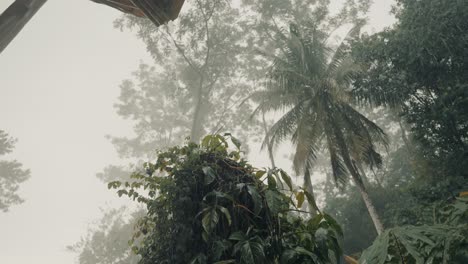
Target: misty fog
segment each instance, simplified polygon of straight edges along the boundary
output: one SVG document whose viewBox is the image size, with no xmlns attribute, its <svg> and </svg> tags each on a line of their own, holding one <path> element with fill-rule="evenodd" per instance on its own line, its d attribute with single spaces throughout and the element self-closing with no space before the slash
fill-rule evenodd
<svg viewBox="0 0 468 264">
<path fill-rule="evenodd" d="M 242 0 L 224 1 L 186 0 L 177 18 L 158 27 L 142 11 L 140 17 L 91 1 L 48 0 L 0 54 L 0 264 L 63 263 L 93 264 L 186 263 L 179 257 L 163 262 L 150 236 L 163 240 L 157 225 L 150 228 L 134 225 L 142 217 L 154 217 L 149 223 L 160 223 L 150 201 L 132 201 L 123 190 L 125 181 L 147 183 L 143 178 L 130 179 L 131 173 L 147 173 L 154 178 L 186 165 L 186 152 L 200 153 L 210 148 L 215 140 L 230 142 L 223 158 L 234 160 L 228 167 L 243 167 L 232 174 L 251 170 L 241 159 L 252 165 L 264 208 L 247 210 L 258 218 L 267 210 L 274 212 L 268 191 L 281 186 L 276 197 L 289 197 L 286 207 L 294 208 L 298 226 L 318 216 L 333 224 L 315 229 L 314 244 L 323 239 L 327 254 L 313 251 L 308 243 L 276 246 L 286 251 L 275 255 L 265 242 L 260 253 L 248 260 L 237 237 L 225 233 L 223 251 L 214 257 L 209 253 L 220 234 L 209 236 L 211 231 L 238 224 L 232 208 L 213 209 L 219 219 L 209 229 L 204 221 L 198 239 L 209 244 L 207 251 L 184 257 L 196 263 L 351 263 L 362 256 L 359 263 L 462 263 L 468 256 L 466 217 L 468 212 L 466 171 L 468 142 L 466 54 L 468 39 L 462 10 L 468 11 L 468 2 L 458 0 L 456 9 L 435 0 L 424 0 L 428 14 L 410 17 L 420 11 L 406 1 L 322 1 Z M 437 232 L 449 235 L 441 239 L 427 230 L 428 239 L 443 241 L 447 249 L 442 258 L 433 247 L 430 256 L 415 246 L 400 254 L 406 261 L 373 258 L 369 248 L 373 241 L 389 240 L 388 256 L 397 255 L 392 236 L 437 223 Z M 308 103 L 295 114 L 287 115 L 305 100 L 315 85 L 327 87 L 326 92 L 337 98 L 340 117 L 329 116 L 320 103 Z M 255 252 L 258 239 L 269 241 L 260 230 L 262 222 L 244 234 Z M 168 170 L 159 163 L 157 151 L 183 156 Z M 220 172 L 211 172 L 205 160 L 199 173 L 215 178 L 204 184 L 217 184 Z M 442 8 L 446 8 L 440 18 L 445 24 L 422 20 Z M 129 243 L 136 231 L 143 234 L 135 239 L 142 256 L 137 256 Z M 16 1 L 0 0 L 0 14 Z M 332 230 L 343 230 L 343 237 L 330 242 Z M 165 195 L 163 189 L 156 189 L 153 203 Z M 442 32 L 465 32 L 464 36 L 452 35 L 446 37 Z M 432 28 L 444 43 L 433 42 Z M 406 208 L 399 208 L 396 199 L 405 200 Z M 392 6 L 400 10 L 400 16 L 391 13 Z M 183 150 L 169 150 L 174 146 L 188 146 Z M 3 26 L 9 26 L 0 16 L 0 33 Z M 325 65 L 325 73 L 313 70 Z M 210 201 L 207 194 L 203 200 L 203 207 Z M 190 147 L 189 139 L 201 146 Z M 348 164 L 343 145 L 351 158 Z M 282 168 L 273 172 L 266 167 Z M 140 197 L 149 192 L 141 189 Z M 251 190 L 246 191 L 255 200 Z"/>
</svg>

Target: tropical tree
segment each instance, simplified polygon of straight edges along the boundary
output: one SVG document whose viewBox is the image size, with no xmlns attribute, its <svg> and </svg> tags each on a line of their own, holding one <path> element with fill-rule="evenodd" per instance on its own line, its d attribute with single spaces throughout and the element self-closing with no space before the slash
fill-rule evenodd
<svg viewBox="0 0 468 264">
<path fill-rule="evenodd" d="M 13 205 L 22 203 L 23 199 L 16 193 L 19 187 L 19 184 L 27 180 L 30 176 L 30 171 L 26 169 L 23 169 L 22 164 L 15 160 L 11 161 L 7 160 L 0 160 L 0 211 L 8 211 L 9 207 Z M 13 151 L 16 140 L 10 137 L 7 133 L 0 129 L 0 157 Z"/>
<path fill-rule="evenodd" d="M 408 124 L 414 138 L 420 143 L 422 153 L 429 162 L 434 180 L 439 181 L 441 173 L 444 177 L 461 176 L 467 178 L 468 128 L 468 117 L 466 109 L 468 108 L 468 62 L 468 32 L 468 5 L 466 1 L 447 2 L 435 0 L 412 1 L 408 0 L 398 0 L 394 13 L 398 21 L 393 26 L 373 35 L 363 35 L 352 44 L 352 56 L 363 66 L 363 70 L 355 80 L 353 93 L 364 102 L 379 106 L 388 106 L 397 111 Z"/>
<path fill-rule="evenodd" d="M 347 54 L 345 41 L 335 49 L 328 48 L 326 41 L 329 36 L 315 27 L 300 30 L 298 26 L 291 24 L 289 35 L 284 37 L 283 55 L 274 56 L 274 62 L 268 76 L 270 81 L 265 90 L 255 94 L 256 98 L 263 98 L 258 109 L 264 111 L 287 111 L 272 127 L 268 134 L 270 142 L 276 144 L 290 138 L 296 147 L 294 158 L 294 166 L 298 173 L 303 173 L 305 183 L 310 185 L 310 174 L 318 151 L 323 147 L 328 150 L 334 179 L 336 183 L 346 184 L 348 174 L 357 187 L 379 234 L 383 231 L 383 226 L 365 186 L 360 168 L 365 165 L 372 167 L 379 167 L 382 162 L 382 156 L 376 151 L 377 144 L 387 145 L 387 139 L 382 129 L 355 109 L 351 104 L 350 87 L 353 75 L 357 72 L 358 68 Z M 360 25 L 356 25 L 349 33 L 346 39 L 352 36 L 358 32 Z"/>
<path fill-rule="evenodd" d="M 135 249 L 141 257 L 140 264 L 161 263 L 188 263 L 195 264 L 218 263 L 239 263 L 243 264 L 264 263 L 338 263 L 341 255 L 340 242 L 341 230 L 334 220 L 326 214 L 321 213 L 312 218 L 304 218 L 298 213 L 300 205 L 306 198 L 310 200 L 310 195 L 293 189 L 291 178 L 281 169 L 265 170 L 257 170 L 241 158 L 240 142 L 231 136 L 210 135 L 204 138 L 200 145 L 191 142 L 160 152 L 156 161 L 146 163 L 141 170 L 134 173 L 131 182 L 110 182 L 108 188 L 116 188 L 119 195 L 125 195 L 145 205 L 148 213 L 139 221 L 135 237 L 143 241 Z M 273 175 L 278 173 L 287 189 L 281 190 Z M 230 149 L 228 143 L 229 137 L 236 148 Z M 295 201 L 291 198 L 297 193 Z"/>
<path fill-rule="evenodd" d="M 134 124 L 134 137 L 121 137 L 109 136 L 121 157 L 135 163 L 152 157 L 154 147 L 160 149 L 182 143 L 186 135 L 196 142 L 205 134 L 228 130 L 243 138 L 254 128 L 247 121 L 252 109 L 249 105 L 238 106 L 254 87 L 247 82 L 244 76 L 248 71 L 245 48 L 247 27 L 238 11 L 229 1 L 215 1 L 194 1 L 186 4 L 177 21 L 157 28 L 148 20 L 129 15 L 123 16 L 115 22 L 116 27 L 134 31 L 139 39 L 146 45 L 149 53 L 154 59 L 153 63 L 141 63 L 138 69 L 120 85 L 121 93 L 115 106 L 118 115 Z M 129 175 L 128 168 L 110 165 L 99 176 L 108 180 L 114 177 L 110 174 Z"/>
<path fill-rule="evenodd" d="M 171 135 L 173 141 L 164 142 L 166 147 L 181 142 L 188 134 L 194 142 L 198 142 L 203 135 L 226 129 L 233 132 L 246 123 L 241 120 L 248 120 L 250 108 L 246 105 L 239 109 L 238 104 L 247 96 L 252 88 L 245 80 L 247 58 L 245 38 L 249 31 L 238 8 L 229 1 L 197 1 L 185 4 L 183 13 L 172 23 L 156 29 L 149 20 L 126 16 L 115 23 L 120 27 L 134 30 L 147 47 L 150 54 L 154 59 L 154 67 L 148 67 L 143 64 L 135 75 L 134 81 L 125 81 L 122 87 L 122 96 L 118 105 L 119 113 L 125 117 L 132 118 L 141 128 L 141 134 Z M 137 139 L 145 143 L 154 142 L 160 137 L 148 135 L 147 140 Z M 245 126 L 238 131 L 246 131 L 249 126 Z M 152 143 L 147 147 L 154 147 Z"/>
</svg>

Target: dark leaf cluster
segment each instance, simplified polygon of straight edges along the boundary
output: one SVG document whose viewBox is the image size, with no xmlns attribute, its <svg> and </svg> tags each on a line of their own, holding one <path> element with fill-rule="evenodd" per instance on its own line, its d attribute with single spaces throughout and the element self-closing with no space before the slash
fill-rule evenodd
<svg viewBox="0 0 468 264">
<path fill-rule="evenodd" d="M 468 199 L 464 198 L 459 198 L 452 204 L 441 209 L 437 220 L 437 224 L 420 226 L 404 226 L 392 228 L 387 230 L 375 240 L 372 246 L 364 251 L 359 263 L 385 264 L 426 263 L 466 263 L 468 260 L 468 225 L 466 224 L 468 219 Z"/>
<path fill-rule="evenodd" d="M 160 152 L 155 163 L 145 163 L 144 173 L 134 173 L 132 183 L 111 182 L 108 187 L 118 189 L 119 195 L 126 195 L 146 205 L 148 212 L 138 223 L 136 236 L 143 240 L 135 250 L 142 258 L 140 263 L 219 263 L 338 263 L 341 255 L 340 242 L 342 232 L 335 220 L 326 214 L 321 213 L 309 219 L 301 216 L 302 212 L 298 209 L 307 197 L 311 204 L 313 197 L 304 191 L 293 191 L 292 181 L 284 171 L 278 169 L 268 170 L 257 170 L 240 157 L 240 142 L 231 136 L 210 135 L 204 138 L 200 145 L 191 142 L 181 147 L 174 147 L 164 152 Z M 235 151 L 228 148 L 228 138 L 236 147 Z M 278 179 L 282 179 L 281 186 L 287 186 L 287 190 L 279 189 Z"/>
</svg>

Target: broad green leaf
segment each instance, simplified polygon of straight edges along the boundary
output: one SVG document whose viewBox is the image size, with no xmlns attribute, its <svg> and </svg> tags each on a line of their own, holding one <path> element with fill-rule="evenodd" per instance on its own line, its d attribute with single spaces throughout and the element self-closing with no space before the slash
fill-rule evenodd
<svg viewBox="0 0 468 264">
<path fill-rule="evenodd" d="M 239 231 L 233 233 L 229 236 L 229 240 L 240 241 L 241 241 L 245 240 L 245 236 L 243 232 Z"/>
<path fill-rule="evenodd" d="M 343 236 L 343 232 L 341 227 L 335 219 L 329 215 L 325 213 L 322 213 L 323 217 L 327 222 L 332 229 L 341 237 Z"/>
<path fill-rule="evenodd" d="M 230 227 L 231 223 L 231 215 L 228 209 L 224 207 L 220 206 L 218 206 L 218 208 L 225 216 L 228 221 L 228 224 Z"/>
<path fill-rule="evenodd" d="M 204 179 L 204 183 L 207 185 L 211 184 L 216 178 L 215 172 L 214 171 L 211 167 L 207 166 L 203 167 L 202 169 L 205 176 Z"/>
<path fill-rule="evenodd" d="M 238 150 L 240 150 L 241 142 L 236 138 L 232 136 L 230 136 L 231 140 Z"/>
<path fill-rule="evenodd" d="M 242 246 L 240 247 L 241 263 L 250 264 L 255 264 L 255 260 L 251 246 L 249 241 L 245 241 L 247 242 L 242 242 Z"/>
<path fill-rule="evenodd" d="M 211 234 L 212 230 L 215 228 L 219 221 L 219 216 L 215 209 L 216 208 L 210 208 L 210 209 L 206 211 L 202 219 L 202 225 L 205 231 L 208 235 Z"/>
<path fill-rule="evenodd" d="M 373 243 L 371 247 L 367 248 L 362 254 L 361 259 L 360 257 L 359 262 L 362 264 L 384 264 L 387 258 L 388 252 L 389 242 L 390 236 L 388 231 L 386 231 L 378 237 L 377 238 Z"/>
<path fill-rule="evenodd" d="M 268 172 L 267 181 L 269 189 L 276 189 L 277 187 L 276 179 L 273 176 L 270 172 Z"/>
<path fill-rule="evenodd" d="M 238 248 L 240 248 L 241 263 L 249 264 L 253 264 L 262 262 L 265 257 L 264 251 L 263 247 L 261 243 L 262 241 L 258 238 L 256 239 L 255 239 L 237 243 L 239 244 Z"/>
<path fill-rule="evenodd" d="M 259 179 L 267 172 L 263 170 L 260 171 L 258 171 L 255 173 L 255 177 L 258 179 Z"/>
<path fill-rule="evenodd" d="M 279 170 L 282 180 L 286 183 L 290 190 L 291 192 L 293 189 L 292 181 L 290 177 L 287 173 L 282 170 Z"/>
<path fill-rule="evenodd" d="M 320 212 L 320 210 L 317 205 L 315 199 L 315 197 L 310 193 L 305 190 L 304 189 L 304 193 L 306 197 L 309 204 L 309 205 L 313 206 L 313 208 L 319 212 Z"/>
<path fill-rule="evenodd" d="M 301 208 L 305 200 L 305 196 L 303 191 L 300 191 L 296 193 L 297 206 L 299 208 Z"/>
<path fill-rule="evenodd" d="M 212 140 L 213 135 L 209 135 L 205 136 L 202 140 L 201 145 L 202 146 L 206 148 L 208 148 L 211 140 Z"/>
<path fill-rule="evenodd" d="M 285 203 L 280 193 L 276 191 L 268 189 L 268 190 L 265 191 L 265 198 L 268 206 L 273 214 L 277 214 L 282 210 L 285 208 Z"/>
<path fill-rule="evenodd" d="M 405 250 L 416 260 L 416 263 L 424 263 L 424 259 L 422 254 L 414 244 L 414 240 L 410 239 L 398 239 L 402 237 L 400 236 L 396 236 L 392 239 L 396 239 L 396 243 L 400 243 L 399 244 L 404 246 Z"/>
<path fill-rule="evenodd" d="M 317 242 L 322 243 L 326 243 L 326 242 L 328 239 L 328 230 L 322 227 L 321 227 L 317 229 L 315 233 L 315 238 Z"/>
<path fill-rule="evenodd" d="M 256 187 L 255 186 L 249 184 L 247 187 L 248 192 L 250 195 L 254 204 L 254 212 L 257 216 L 258 215 L 263 207 L 263 205 L 261 197 Z"/>
</svg>

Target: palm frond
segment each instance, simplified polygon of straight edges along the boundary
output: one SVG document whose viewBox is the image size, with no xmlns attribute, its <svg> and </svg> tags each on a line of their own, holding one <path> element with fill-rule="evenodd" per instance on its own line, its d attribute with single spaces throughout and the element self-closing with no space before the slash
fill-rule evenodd
<svg viewBox="0 0 468 264">
<path fill-rule="evenodd" d="M 312 167 L 313 163 L 317 157 L 317 153 L 319 149 L 319 144 L 322 140 L 323 134 L 323 129 L 319 122 L 317 115 L 313 115 L 312 118 L 302 118 L 295 132 L 292 136 L 292 141 L 296 146 L 296 150 L 294 155 L 293 164 L 294 169 L 297 174 L 301 174 L 306 166 Z"/>
<path fill-rule="evenodd" d="M 327 75 L 333 75 L 332 73 L 337 71 L 337 70 L 343 62 L 343 61 L 347 59 L 349 46 L 348 45 L 349 40 L 358 36 L 364 24 L 362 23 L 356 23 L 347 33 L 341 42 L 338 46 L 334 51 L 327 69 Z"/>
<path fill-rule="evenodd" d="M 377 152 L 373 146 L 370 146 L 363 154 L 363 161 L 371 168 L 375 168 L 373 167 L 380 168 L 381 168 L 383 163 L 383 160 L 381 155 Z"/>
<path fill-rule="evenodd" d="M 348 176 L 348 171 L 339 153 L 338 147 L 335 145 L 331 137 L 332 136 L 327 136 L 327 140 L 328 150 L 330 156 L 330 160 L 334 182 L 338 185 L 344 185 Z"/>
<path fill-rule="evenodd" d="M 298 125 L 298 121 L 303 114 L 304 107 L 305 101 L 303 101 L 295 106 L 280 118 L 270 129 L 266 138 L 270 138 L 270 144 L 275 145 L 281 142 L 290 135 L 294 132 Z M 268 144 L 264 141 L 261 148 L 263 148 Z"/>
<path fill-rule="evenodd" d="M 370 136 L 370 140 L 373 142 L 378 143 L 387 148 L 389 142 L 388 137 L 384 131 L 376 124 L 358 111 L 349 105 L 343 104 L 342 106 L 344 111 L 350 116 L 353 116 L 356 120 L 360 120 L 360 121 L 364 127 L 365 131 L 367 131 L 368 132 Z"/>
<path fill-rule="evenodd" d="M 256 115 L 260 111 L 268 112 L 269 111 L 284 111 L 289 109 L 295 105 L 299 102 L 297 96 L 290 93 L 288 94 L 281 90 L 261 90 L 263 91 L 258 91 L 252 94 L 250 98 L 255 102 L 260 103 L 254 111 L 252 115 Z"/>
<path fill-rule="evenodd" d="M 346 56 L 340 61 L 339 65 L 336 65 L 336 68 L 332 71 L 328 73 L 330 77 L 334 79 L 344 88 L 348 91 L 350 91 L 352 82 L 355 78 L 362 70 L 362 69 L 359 65 L 355 63 L 351 56 Z"/>
<path fill-rule="evenodd" d="M 347 52 L 347 41 L 358 34 L 362 25 L 355 25 L 337 48 L 333 50 L 326 46 L 326 36 L 315 28 L 302 34 L 294 28 L 290 31 L 289 37 L 281 47 L 282 54 L 278 56 L 274 55 L 268 55 L 274 61 L 268 74 L 269 81 L 264 90 L 256 95 L 261 102 L 256 111 L 287 111 L 273 126 L 267 134 L 268 142 L 264 141 L 263 146 L 267 143 L 274 145 L 290 138 L 295 145 L 294 168 L 298 174 L 312 167 L 321 144 L 324 139 L 328 150 L 334 179 L 337 184 L 344 184 L 351 172 L 358 182 L 362 182 L 361 177 L 352 162 L 362 162 L 372 167 L 378 167 L 382 162 L 382 158 L 376 150 L 376 143 L 386 146 L 388 141 L 384 132 L 373 122 L 360 113 L 351 106 L 352 98 L 351 85 L 356 74 L 360 71 L 360 67 L 356 65 Z"/>
</svg>

